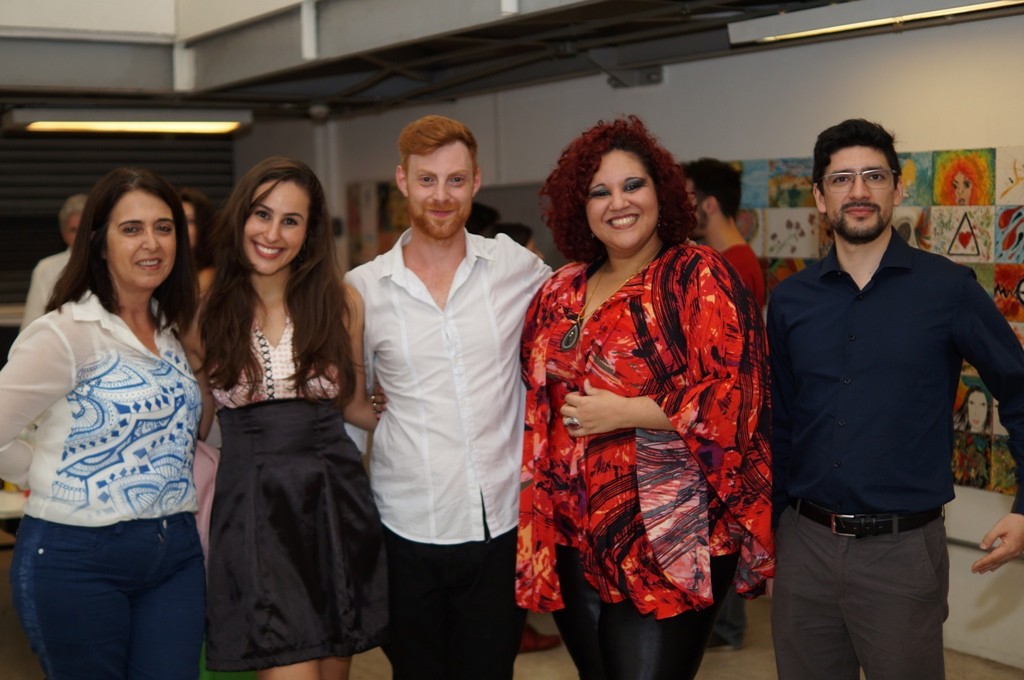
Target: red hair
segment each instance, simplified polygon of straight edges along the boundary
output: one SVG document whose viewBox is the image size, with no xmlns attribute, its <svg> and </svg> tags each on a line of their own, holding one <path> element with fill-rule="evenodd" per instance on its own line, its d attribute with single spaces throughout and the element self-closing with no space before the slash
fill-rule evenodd
<svg viewBox="0 0 1024 680">
<path fill-rule="evenodd" d="M 606 255 L 605 246 L 593 236 L 588 223 L 585 209 L 590 184 L 604 156 L 612 150 L 621 150 L 635 155 L 650 176 L 659 202 L 658 235 L 664 245 L 679 244 L 688 238 L 695 224 L 695 216 L 687 195 L 683 172 L 671 155 L 649 132 L 637 116 L 630 116 L 609 122 L 601 121 L 571 142 L 562 153 L 556 166 L 543 185 L 539 195 L 547 198 L 544 219 L 553 236 L 554 243 L 563 256 L 572 261 L 592 262 Z"/>
<path fill-rule="evenodd" d="M 401 131 L 398 141 L 401 167 L 408 169 L 409 155 L 428 155 L 440 148 L 456 142 L 461 142 L 467 147 L 475 168 L 477 160 L 477 143 L 472 133 L 466 125 L 453 119 L 438 115 L 428 115 L 410 123 Z"/>
</svg>

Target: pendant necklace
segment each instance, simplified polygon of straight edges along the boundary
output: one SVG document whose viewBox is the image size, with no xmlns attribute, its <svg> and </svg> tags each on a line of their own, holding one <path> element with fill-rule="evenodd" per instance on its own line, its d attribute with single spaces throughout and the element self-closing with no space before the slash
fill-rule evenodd
<svg viewBox="0 0 1024 680">
<path fill-rule="evenodd" d="M 563 336 L 560 342 L 560 350 L 567 351 L 576 346 L 582 333 L 582 326 L 584 319 L 588 318 L 587 309 L 599 281 L 604 271 L 603 265 L 595 275 L 592 284 L 587 286 L 587 292 L 585 296 L 583 308 L 573 321 L 570 327 Z M 612 294 L 618 290 L 655 259 L 661 250 L 645 262 L 620 284 Z"/>
<path fill-rule="evenodd" d="M 593 285 L 588 285 L 583 307 L 580 313 L 577 314 L 570 327 L 563 336 L 560 343 L 561 350 L 567 351 L 575 347 L 579 340 L 582 330 L 582 322 L 586 315 L 586 310 L 596 286 L 603 272 L 603 267 L 595 275 Z"/>
</svg>

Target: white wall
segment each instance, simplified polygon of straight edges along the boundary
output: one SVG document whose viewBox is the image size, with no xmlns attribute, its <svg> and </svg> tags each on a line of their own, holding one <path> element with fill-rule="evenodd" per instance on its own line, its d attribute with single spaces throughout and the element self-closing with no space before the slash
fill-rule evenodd
<svg viewBox="0 0 1024 680">
<path fill-rule="evenodd" d="M 1010 497 L 975 489 L 957 487 L 957 499 L 946 508 L 946 527 L 948 536 L 973 545 L 951 545 L 950 553 L 951 584 L 949 602 L 950 613 L 945 627 L 946 645 L 954 649 L 1024 668 L 1024 652 L 1021 648 L 1021 630 L 1024 625 L 1024 559 L 1015 560 L 994 573 L 981 575 L 971 573 L 969 566 L 984 554 L 974 547 L 1010 507 Z"/>
<path fill-rule="evenodd" d="M 403 124 L 426 113 L 443 113 L 468 123 L 478 138 L 484 184 L 508 186 L 541 183 L 567 142 L 599 119 L 626 113 L 638 114 L 680 160 L 706 155 L 729 159 L 810 156 L 816 135 L 824 128 L 851 116 L 877 120 L 896 133 L 900 151 L 1024 145 L 1024 88 L 1019 87 L 1024 68 L 1024 16 L 796 47 L 669 66 L 662 85 L 627 89 L 611 89 L 602 76 L 521 89 L 434 106 L 391 111 L 377 116 L 332 122 L 331 147 L 322 152 L 335 160 L 326 182 L 342 188 L 347 182 L 391 179 L 397 159 L 395 140 Z M 1024 645 L 1019 643 L 1024 621 L 1024 561 L 1018 561 L 993 575 L 973 576 L 968 567 L 981 553 L 970 547 L 953 547 L 950 604 L 946 642 L 949 647 L 1024 668 Z M 998 515 L 1009 508 L 1009 498 L 967 489 L 950 508 L 949 535 L 976 544 Z M 312 144 L 312 133 L 295 132 L 297 146 Z M 248 150 L 259 147 L 257 130 Z"/>
<path fill-rule="evenodd" d="M 342 157 L 356 159 L 344 169 L 345 181 L 390 177 L 396 157 L 393 144 L 403 124 L 425 113 L 444 113 L 468 122 L 480 140 L 485 184 L 512 184 L 542 182 L 563 147 L 576 135 L 601 118 L 627 113 L 638 113 L 671 151 L 682 159 L 708 155 L 731 159 L 809 156 L 818 131 L 845 118 L 862 116 L 881 122 L 896 133 L 900 151 L 1016 145 L 1024 143 L 1024 90 L 1019 86 L 1024 69 L 1024 16 L 1013 17 L 741 55 L 668 66 L 662 85 L 613 90 L 603 75 L 460 100 L 449 104 L 405 109 L 339 123 Z"/>
</svg>

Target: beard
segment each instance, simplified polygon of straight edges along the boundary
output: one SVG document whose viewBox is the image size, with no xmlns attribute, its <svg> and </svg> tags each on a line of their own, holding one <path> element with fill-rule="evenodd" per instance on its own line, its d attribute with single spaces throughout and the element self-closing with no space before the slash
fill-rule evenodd
<svg viewBox="0 0 1024 680">
<path fill-rule="evenodd" d="M 451 238 L 463 228 L 469 218 L 471 206 L 452 201 L 450 202 L 428 202 L 408 205 L 408 210 L 410 221 L 410 226 L 414 229 L 433 239 L 444 240 Z M 436 219 L 428 214 L 428 210 L 455 211 L 447 217 L 442 219 Z"/>
<path fill-rule="evenodd" d="M 827 221 L 833 232 L 834 236 L 850 244 L 857 245 L 866 244 L 872 242 L 882 235 L 888 227 L 891 220 L 891 212 L 886 216 L 877 204 L 861 201 L 846 203 L 841 209 L 836 217 L 828 217 Z M 874 223 L 866 223 L 856 228 L 851 225 L 845 214 L 845 209 L 852 207 L 867 207 L 874 208 L 876 212 L 876 219 Z"/>
</svg>

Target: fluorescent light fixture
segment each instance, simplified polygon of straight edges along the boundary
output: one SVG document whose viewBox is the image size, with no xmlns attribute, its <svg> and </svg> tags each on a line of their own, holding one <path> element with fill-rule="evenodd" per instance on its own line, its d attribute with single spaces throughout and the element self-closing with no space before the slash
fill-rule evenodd
<svg viewBox="0 0 1024 680">
<path fill-rule="evenodd" d="M 917 20 L 946 17 L 965 13 L 1005 8 L 1024 4 L 1024 0 L 1009 0 L 969 3 L 953 0 L 855 0 L 851 1 L 728 24 L 730 44 L 766 43 L 910 22 Z"/>
<path fill-rule="evenodd" d="M 122 109 L 24 109 L 8 110 L 3 116 L 3 128 L 41 132 L 151 133 L 206 134 L 227 134 L 253 122 L 250 110 Z"/>
</svg>

